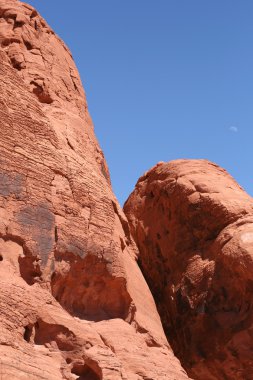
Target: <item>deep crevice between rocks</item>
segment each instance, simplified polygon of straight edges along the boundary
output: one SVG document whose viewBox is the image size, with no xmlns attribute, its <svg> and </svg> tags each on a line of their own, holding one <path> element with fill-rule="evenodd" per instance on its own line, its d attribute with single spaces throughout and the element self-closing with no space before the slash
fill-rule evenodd
<svg viewBox="0 0 253 380">
<path fill-rule="evenodd" d="M 123 218 L 118 209 L 118 208 L 117 204 L 113 201 L 112 200 L 112 205 L 115 213 L 118 217 L 121 224 L 126 237 L 126 244 L 129 245 L 131 241 L 131 235 L 129 226 L 128 221 Z"/>
</svg>

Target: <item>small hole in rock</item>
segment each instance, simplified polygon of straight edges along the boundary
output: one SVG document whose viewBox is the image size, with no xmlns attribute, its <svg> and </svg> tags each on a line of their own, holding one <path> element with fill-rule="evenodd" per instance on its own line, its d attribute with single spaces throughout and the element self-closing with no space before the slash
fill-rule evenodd
<svg viewBox="0 0 253 380">
<path fill-rule="evenodd" d="M 126 246 L 126 245 L 123 239 L 120 237 L 121 246 L 121 250 L 124 251 L 124 250 Z"/>
<path fill-rule="evenodd" d="M 58 230 L 56 225 L 55 227 L 55 242 L 59 241 L 58 240 Z"/>
<path fill-rule="evenodd" d="M 29 325 L 25 327 L 24 335 L 24 339 L 29 343 L 31 338 L 32 332 L 32 327 L 33 326 Z"/>
<path fill-rule="evenodd" d="M 68 138 L 67 139 L 67 143 L 69 147 L 73 150 L 74 150 L 74 148 L 72 144 L 70 142 Z"/>
<path fill-rule="evenodd" d="M 10 45 L 11 42 L 10 39 L 4 39 L 4 41 L 3 39 L 1 43 L 2 47 L 6 47 Z"/>
<path fill-rule="evenodd" d="M 28 256 L 22 257 L 20 256 L 18 260 L 19 262 L 20 273 L 22 277 L 29 285 L 33 285 L 34 283 L 38 281 L 42 274 L 38 262 L 36 262 L 36 258 L 32 256 Z"/>
<path fill-rule="evenodd" d="M 30 42 L 28 41 L 24 41 L 25 47 L 26 45 L 27 50 L 32 50 L 32 46 Z"/>
<path fill-rule="evenodd" d="M 19 21 L 15 21 L 13 29 L 15 29 L 23 26 L 24 24 L 24 22 Z"/>
<path fill-rule="evenodd" d="M 76 374 L 74 375 L 80 376 L 75 380 L 101 380 L 101 376 L 98 375 L 93 369 L 88 366 L 84 364 L 79 363 L 75 363 L 72 368 L 71 373 Z"/>
<path fill-rule="evenodd" d="M 3 257 L 0 253 L 0 261 L 3 261 Z"/>
<path fill-rule="evenodd" d="M 43 103 L 50 104 L 54 101 L 53 100 L 47 91 L 46 92 L 42 85 L 39 84 L 34 81 L 31 81 L 30 84 L 33 85 L 34 85 L 33 92 L 37 97 L 40 102 Z"/>
<path fill-rule="evenodd" d="M 35 10 L 33 10 L 30 16 L 30 18 L 33 18 L 37 16 L 38 14 L 39 13 Z"/>
<path fill-rule="evenodd" d="M 12 58 L 11 61 L 13 68 L 18 69 L 16 70 L 21 71 L 22 67 L 22 63 L 21 62 L 17 62 L 15 58 Z"/>
</svg>

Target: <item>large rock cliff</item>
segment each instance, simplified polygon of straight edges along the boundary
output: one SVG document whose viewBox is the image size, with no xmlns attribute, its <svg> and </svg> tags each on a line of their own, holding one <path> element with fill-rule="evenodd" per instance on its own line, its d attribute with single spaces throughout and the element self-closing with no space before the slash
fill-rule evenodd
<svg viewBox="0 0 253 380">
<path fill-rule="evenodd" d="M 0 0 L 0 232 L 0 281 L 1 285 L 0 308 L 0 371 L 1 379 L 49 379 L 124 380 L 161 379 L 182 380 L 188 378 L 169 346 L 165 337 L 151 293 L 136 263 L 137 249 L 131 237 L 128 223 L 111 189 L 108 169 L 102 152 L 95 137 L 80 79 L 69 50 L 32 7 L 15 0 Z"/>
<path fill-rule="evenodd" d="M 140 250 L 139 262 L 156 301 L 168 339 L 189 375 L 198 380 L 253 380 L 253 300 L 252 296 L 253 286 L 253 201 L 226 171 L 214 164 L 204 160 L 178 160 L 167 163 L 160 163 L 141 177 L 124 207 L 130 223 L 132 233 Z"/>
</svg>

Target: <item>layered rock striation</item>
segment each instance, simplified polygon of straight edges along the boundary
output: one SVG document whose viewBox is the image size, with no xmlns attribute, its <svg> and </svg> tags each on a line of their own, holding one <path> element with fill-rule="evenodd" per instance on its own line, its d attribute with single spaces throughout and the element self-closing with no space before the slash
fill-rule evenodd
<svg viewBox="0 0 253 380">
<path fill-rule="evenodd" d="M 125 205 L 124 210 L 130 223 L 131 230 L 140 251 L 139 262 L 155 299 L 169 341 L 190 377 L 201 380 L 251 380 L 253 376 L 253 300 L 252 296 L 253 286 L 253 200 L 235 181 L 227 172 L 211 162 L 203 160 L 178 160 L 167 163 L 159 163 L 140 178 Z"/>
<path fill-rule="evenodd" d="M 79 76 L 69 50 L 32 6 L 13 0 L 0 0 L 0 276 L 1 289 L 0 304 L 0 370 L 1 378 L 16 380 L 27 379 L 140 380 L 145 379 L 162 380 L 182 380 L 188 378 L 167 342 L 151 293 L 136 263 L 138 252 L 131 236 L 128 223 L 111 189 L 108 169 L 102 152 L 96 140 Z"/>
</svg>

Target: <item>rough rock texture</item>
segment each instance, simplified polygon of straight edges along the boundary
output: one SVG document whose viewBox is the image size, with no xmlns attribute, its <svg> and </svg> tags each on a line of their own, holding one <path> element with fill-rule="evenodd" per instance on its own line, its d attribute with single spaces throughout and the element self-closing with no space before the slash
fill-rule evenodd
<svg viewBox="0 0 253 380">
<path fill-rule="evenodd" d="M 137 250 L 131 238 L 128 223 L 112 192 L 107 166 L 100 148 L 96 140 L 79 76 L 68 49 L 32 7 L 15 0 L 0 0 L 0 281 L 1 285 L 0 306 L 0 378 L 16 380 L 27 379 L 134 380 L 187 379 L 185 372 L 167 343 L 152 296 L 136 263 Z"/>
<path fill-rule="evenodd" d="M 140 250 L 139 261 L 155 299 L 169 341 L 184 367 L 194 379 L 205 380 L 253 380 L 253 201 L 225 170 L 210 162 L 203 160 L 178 160 L 167 163 L 160 163 L 140 178 L 133 192 L 125 204 L 124 209 L 130 222 L 131 229 Z"/>
</svg>

